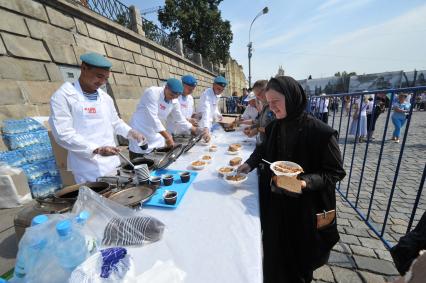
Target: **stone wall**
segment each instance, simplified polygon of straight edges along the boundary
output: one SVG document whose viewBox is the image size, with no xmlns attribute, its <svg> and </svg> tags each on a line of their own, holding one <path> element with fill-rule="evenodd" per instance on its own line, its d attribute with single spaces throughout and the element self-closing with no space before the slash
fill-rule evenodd
<svg viewBox="0 0 426 283">
<path fill-rule="evenodd" d="M 93 51 L 106 55 L 113 63 L 109 84 L 110 93 L 114 98 L 121 116 L 127 121 L 135 110 L 137 103 L 145 88 L 154 85 L 159 85 L 170 77 L 180 78 L 183 74 L 191 74 L 196 77 L 199 83 L 195 91 L 195 97 L 211 85 L 214 74 L 177 54 L 149 40 L 143 36 L 70 1 L 62 0 L 39 1 L 23 0 L 0 0 L 0 123 L 5 119 L 17 119 L 29 116 L 48 116 L 50 95 L 64 82 L 59 66 L 78 67 L 81 62 L 79 58 L 84 52 Z M 0 144 L 0 150 L 5 148 Z"/>
</svg>

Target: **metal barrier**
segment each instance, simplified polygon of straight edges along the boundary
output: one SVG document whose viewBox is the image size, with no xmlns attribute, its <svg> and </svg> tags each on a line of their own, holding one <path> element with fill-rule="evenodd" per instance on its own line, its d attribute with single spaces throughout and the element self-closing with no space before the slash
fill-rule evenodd
<svg viewBox="0 0 426 283">
<path fill-rule="evenodd" d="M 160 28 L 152 22 L 142 17 L 142 21 L 143 29 L 147 38 L 159 44 L 176 53 L 177 53 L 176 41 L 177 37 L 173 36 L 172 36 Z"/>
<path fill-rule="evenodd" d="M 338 131 L 338 139 L 341 150 L 347 177 L 337 185 L 337 191 L 349 204 L 369 227 L 383 242 L 388 249 L 403 235 L 411 230 L 414 222 L 419 219 L 426 208 L 426 196 L 422 196 L 426 173 L 426 165 L 425 161 L 426 151 L 425 127 L 426 111 L 419 111 L 413 112 L 417 96 L 426 91 L 426 87 L 404 88 L 318 96 L 309 97 L 307 111 L 325 122 Z M 394 141 L 390 141 L 389 121 L 395 118 L 392 113 L 392 104 L 398 93 L 411 93 L 411 107 L 406 114 L 405 127 L 401 143 Z M 376 131 L 382 131 L 380 142 L 374 140 L 374 126 L 377 120 L 379 126 Z M 367 118 L 366 111 L 370 107 L 373 111 L 368 116 L 370 128 L 366 128 Z M 376 97 L 369 106 L 366 98 L 372 94 Z M 384 104 L 389 104 L 384 107 L 384 115 L 380 115 Z M 322 113 L 324 109 L 328 110 L 327 114 Z M 340 114 L 338 107 L 342 104 Z M 391 229 L 386 228 L 391 225 Z"/>
<path fill-rule="evenodd" d="M 131 26 L 131 18 L 129 8 L 121 2 L 117 0 L 72 0 L 78 3 L 87 8 L 99 14 L 128 28 L 132 27 Z"/>
</svg>

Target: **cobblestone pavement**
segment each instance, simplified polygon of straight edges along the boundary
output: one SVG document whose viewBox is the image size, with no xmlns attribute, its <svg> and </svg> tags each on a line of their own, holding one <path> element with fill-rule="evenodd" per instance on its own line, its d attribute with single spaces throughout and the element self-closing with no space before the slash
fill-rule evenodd
<svg viewBox="0 0 426 283">
<path fill-rule="evenodd" d="M 398 274 L 394 266 L 389 253 L 383 244 L 342 197 L 338 194 L 338 222 L 341 240 L 334 248 L 330 257 L 329 264 L 315 271 L 314 276 L 315 282 L 385 282 L 392 279 Z M 419 186 L 425 164 L 426 142 L 426 112 L 414 112 L 410 126 L 392 201 L 384 235 L 385 239 L 392 245 L 396 243 L 401 236 L 405 234 Z M 362 167 L 367 143 L 354 143 L 354 136 L 348 136 L 345 149 L 345 141 L 347 122 L 347 117 L 343 115 L 339 142 L 342 152 L 345 150 L 345 154 L 344 162 L 347 175 L 340 185 L 340 189 L 343 194 L 347 194 L 350 201 L 355 205 L 357 192 L 360 189 L 357 207 L 365 216 L 368 210 L 381 146 L 387 112 L 378 117 L 375 135 L 376 139 L 368 145 L 365 169 L 361 178 Z M 389 120 L 374 197 L 371 206 L 370 223 L 381 232 L 395 174 L 401 145 L 390 141 L 394 125 Z M 413 225 L 417 223 L 426 208 L 426 192 L 421 195 Z M 334 128 L 339 128 L 340 111 L 335 117 Z M 353 155 L 352 173 L 349 180 L 349 171 Z M 404 126 L 401 136 L 401 144 L 404 131 Z M 332 124 L 331 116 L 328 124 Z"/>
</svg>

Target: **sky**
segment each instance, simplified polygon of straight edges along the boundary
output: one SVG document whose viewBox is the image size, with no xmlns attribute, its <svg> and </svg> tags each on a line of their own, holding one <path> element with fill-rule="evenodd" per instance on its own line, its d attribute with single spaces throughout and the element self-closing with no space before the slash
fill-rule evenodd
<svg viewBox="0 0 426 283">
<path fill-rule="evenodd" d="M 252 83 L 258 79 L 267 79 L 276 74 L 280 65 L 285 70 L 285 74 L 298 79 L 306 79 L 310 74 L 314 78 L 333 76 L 338 71 L 355 72 L 359 74 L 402 70 L 409 71 L 426 69 L 426 0 L 308 0 L 301 1 L 279 0 L 224 0 L 219 7 L 222 13 L 222 19 L 230 21 L 233 34 L 233 41 L 230 48 L 231 57 L 243 66 L 244 72 L 248 79 L 248 48 L 250 24 L 255 17 L 266 5 L 270 12 L 257 18 L 252 27 L 251 38 L 253 45 L 253 53 L 251 61 L 252 71 Z M 164 0 L 121 0 L 124 4 L 137 6 L 142 10 L 157 6 L 164 5 Z M 157 14 L 152 13 L 145 16 L 151 20 L 156 20 Z"/>
</svg>

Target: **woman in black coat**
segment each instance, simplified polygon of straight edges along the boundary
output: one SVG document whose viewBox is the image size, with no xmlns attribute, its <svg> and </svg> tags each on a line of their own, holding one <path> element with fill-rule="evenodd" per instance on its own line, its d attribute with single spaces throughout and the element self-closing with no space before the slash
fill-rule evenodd
<svg viewBox="0 0 426 283">
<path fill-rule="evenodd" d="M 270 123 L 266 129 L 266 139 L 261 145 L 257 147 L 250 157 L 237 171 L 246 173 L 254 169 L 262 162 L 262 158 L 270 162 L 279 161 L 290 161 L 298 163 L 304 169 L 304 173 L 299 175 L 300 193 L 289 192 L 276 186 L 272 180 L 270 184 L 262 184 L 261 190 L 271 190 L 266 219 L 263 224 L 264 272 L 264 282 L 288 282 L 292 283 L 303 282 L 311 282 L 314 270 L 327 262 L 331 248 L 338 242 L 339 238 L 335 216 L 336 201 L 335 194 L 335 187 L 337 182 L 343 179 L 345 175 L 340 152 L 336 138 L 337 132 L 327 125 L 315 118 L 305 113 L 307 99 L 302 87 L 291 77 L 283 76 L 276 78 L 272 78 L 267 84 L 266 97 L 271 109 L 276 116 L 276 120 Z M 265 170 L 269 181 L 274 175 L 272 171 Z M 328 222 L 325 226 L 321 219 L 323 215 Z"/>
</svg>

